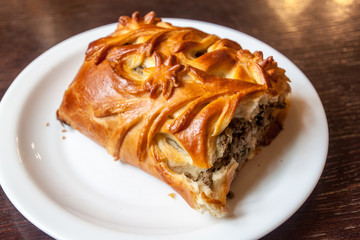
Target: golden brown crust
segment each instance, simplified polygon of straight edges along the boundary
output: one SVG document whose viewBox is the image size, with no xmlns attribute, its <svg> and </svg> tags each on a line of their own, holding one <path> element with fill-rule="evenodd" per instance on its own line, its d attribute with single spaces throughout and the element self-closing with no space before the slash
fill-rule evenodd
<svg viewBox="0 0 360 240">
<path fill-rule="evenodd" d="M 140 168 L 163 180 L 181 194 L 192 207 L 197 208 L 198 197 L 202 197 L 204 201 L 219 207 L 222 212 L 226 210 L 225 199 L 215 199 L 205 194 L 195 194 L 184 176 L 174 173 L 168 166 L 170 160 L 158 147 L 158 139 L 169 138 L 186 151 L 179 158 L 190 157 L 192 166 L 205 169 L 212 167 L 215 150 L 214 139 L 228 126 L 240 102 L 250 98 L 264 94 L 278 96 L 289 91 L 288 80 L 284 74 L 284 70 L 280 69 L 271 57 L 264 59 L 261 52 L 252 53 L 242 49 L 240 45 L 230 40 L 217 37 L 192 28 L 176 27 L 161 21 L 152 11 L 143 18 L 136 11 L 131 18 L 126 16 L 120 17 L 118 27 L 113 34 L 90 43 L 85 60 L 77 75 L 65 93 L 62 103 L 57 113 L 58 119 L 70 125 L 106 148 L 114 157 Z M 234 174 L 233 168 L 229 171 L 224 196 L 228 190 Z"/>
</svg>

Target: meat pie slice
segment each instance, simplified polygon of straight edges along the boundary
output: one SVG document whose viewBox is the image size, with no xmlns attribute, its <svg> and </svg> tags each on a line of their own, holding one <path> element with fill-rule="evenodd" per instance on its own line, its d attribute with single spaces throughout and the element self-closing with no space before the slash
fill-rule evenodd
<svg viewBox="0 0 360 240">
<path fill-rule="evenodd" d="M 75 78 L 65 93 L 60 107 L 57 112 L 58 119 L 83 133 L 105 148 L 114 157 L 143 170 L 164 181 L 182 196 L 192 208 L 220 217 L 227 214 L 226 198 L 235 175 L 247 159 L 251 159 L 266 145 L 272 140 L 281 129 L 281 117 L 286 104 L 286 98 L 290 91 L 289 82 L 284 70 L 278 67 L 272 56 L 264 59 L 261 51 L 252 53 L 244 49 L 236 42 L 211 35 L 190 27 L 177 27 L 162 21 L 152 11 L 143 18 L 136 12 L 130 17 L 122 16 L 114 33 L 90 43 L 84 62 Z"/>
</svg>

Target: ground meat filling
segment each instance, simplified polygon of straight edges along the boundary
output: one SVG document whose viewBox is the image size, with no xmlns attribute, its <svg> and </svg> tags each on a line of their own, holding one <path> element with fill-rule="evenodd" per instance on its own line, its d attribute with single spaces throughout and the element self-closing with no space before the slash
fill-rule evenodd
<svg viewBox="0 0 360 240">
<path fill-rule="evenodd" d="M 221 157 L 216 160 L 212 168 L 209 169 L 200 173 L 196 179 L 192 178 L 195 181 L 200 181 L 211 188 L 212 188 L 212 174 L 223 167 L 228 165 L 232 159 L 236 160 L 240 164 L 248 158 L 250 154 L 255 152 L 260 148 L 270 143 L 271 141 L 281 129 L 281 124 L 273 117 L 272 113 L 275 108 L 283 108 L 286 106 L 283 104 L 279 104 L 259 105 L 259 113 L 251 120 L 246 120 L 242 118 L 233 118 L 226 130 L 218 137 L 217 143 L 218 147 L 225 149 Z"/>
</svg>

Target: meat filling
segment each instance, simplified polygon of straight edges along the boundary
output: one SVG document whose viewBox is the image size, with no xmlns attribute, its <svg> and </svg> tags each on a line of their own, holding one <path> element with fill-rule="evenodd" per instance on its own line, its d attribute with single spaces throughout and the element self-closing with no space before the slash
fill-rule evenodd
<svg viewBox="0 0 360 240">
<path fill-rule="evenodd" d="M 246 120 L 242 118 L 233 118 L 229 125 L 217 139 L 217 145 L 218 149 L 222 149 L 221 153 L 218 154 L 218 158 L 214 163 L 213 167 L 201 172 L 196 178 L 190 175 L 185 174 L 194 181 L 200 181 L 211 189 L 212 189 L 212 174 L 223 167 L 228 165 L 232 159 L 236 160 L 241 167 L 242 162 L 252 157 L 264 146 L 270 143 L 273 138 L 278 134 L 281 129 L 281 124 L 273 116 L 274 109 L 278 109 L 286 107 L 284 103 L 275 103 L 277 104 L 260 105 L 258 114 L 252 120 Z"/>
</svg>

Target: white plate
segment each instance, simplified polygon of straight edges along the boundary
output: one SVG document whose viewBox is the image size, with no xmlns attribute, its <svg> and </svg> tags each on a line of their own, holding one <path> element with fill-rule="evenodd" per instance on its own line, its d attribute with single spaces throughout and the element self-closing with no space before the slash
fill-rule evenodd
<svg viewBox="0 0 360 240">
<path fill-rule="evenodd" d="M 254 159 L 249 162 L 239 174 L 232 187 L 236 197 L 229 201 L 231 216 L 221 219 L 216 219 L 206 214 L 202 215 L 191 209 L 178 194 L 174 199 L 168 196 L 173 190 L 165 184 L 137 169 L 114 160 L 100 147 L 76 131 L 66 128 L 67 132 L 62 132 L 62 127 L 55 117 L 55 113 L 61 101 L 63 92 L 72 80 L 83 60 L 88 43 L 115 30 L 115 23 L 85 32 L 60 43 L 43 54 L 26 67 L 9 88 L 2 100 L 0 107 L 0 151 L 1 157 L 0 179 L 2 188 L 18 210 L 35 225 L 53 237 L 64 239 L 144 239 L 145 235 L 149 239 L 215 239 L 252 239 L 261 237 L 273 230 L 286 220 L 303 204 L 314 188 L 322 172 L 326 160 L 328 145 L 328 130 L 326 117 L 320 100 L 314 88 L 304 74 L 289 60 L 277 51 L 260 41 L 240 32 L 221 26 L 198 21 L 178 19 L 163 19 L 179 26 L 192 26 L 217 35 L 235 40 L 251 51 L 262 50 L 265 56 L 273 56 L 280 66 L 286 69 L 293 89 L 289 113 L 285 123 L 284 129 L 273 143 Z"/>
</svg>

